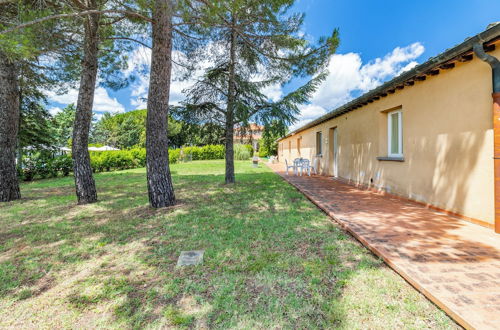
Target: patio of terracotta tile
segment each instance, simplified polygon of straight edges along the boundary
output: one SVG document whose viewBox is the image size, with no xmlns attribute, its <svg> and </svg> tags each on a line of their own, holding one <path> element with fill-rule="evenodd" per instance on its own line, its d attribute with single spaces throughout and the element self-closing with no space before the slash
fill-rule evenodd
<svg viewBox="0 0 500 330">
<path fill-rule="evenodd" d="M 490 329 L 500 329 L 500 235 L 496 234 L 492 230 L 427 208 L 419 204 L 367 190 L 360 189 L 325 176 L 288 176 L 283 172 L 284 164 L 272 164 L 271 168 L 298 189 L 354 236 L 381 258 L 412 285 L 445 311 L 465 328 Z"/>
</svg>

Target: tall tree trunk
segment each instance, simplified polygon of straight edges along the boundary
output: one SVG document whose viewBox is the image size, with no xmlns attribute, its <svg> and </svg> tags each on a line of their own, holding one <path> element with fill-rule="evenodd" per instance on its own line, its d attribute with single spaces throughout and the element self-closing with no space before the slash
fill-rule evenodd
<svg viewBox="0 0 500 330">
<path fill-rule="evenodd" d="M 230 50 L 228 85 L 228 94 L 226 114 L 226 124 L 225 145 L 226 149 L 225 154 L 225 184 L 235 183 L 234 156 L 234 143 L 233 139 L 234 131 L 234 116 L 235 94 L 235 71 L 236 49 L 236 20 L 233 14 L 232 20 L 233 28 L 231 33 Z"/>
<path fill-rule="evenodd" d="M 8 59 L 4 53 L 0 52 L 0 202 L 6 202 L 22 198 L 21 197 L 16 168 L 16 146 L 19 127 L 20 108 L 19 99 L 19 89 L 18 74 L 16 64 Z"/>
<path fill-rule="evenodd" d="M 234 143 L 233 139 L 234 133 L 234 123 L 233 112 L 228 110 L 226 114 L 225 141 L 225 184 L 235 183 L 234 157 Z"/>
<path fill-rule="evenodd" d="M 147 106 L 146 137 L 146 148 L 147 152 L 146 163 L 149 201 L 151 206 L 155 208 L 167 207 L 175 204 L 175 196 L 169 167 L 168 146 L 168 109 L 171 75 L 172 29 L 172 11 L 176 1 L 168 0 L 155 0 L 153 10 L 151 67 Z"/>
<path fill-rule="evenodd" d="M 72 149 L 72 156 L 74 164 L 74 174 L 78 204 L 83 204 L 92 203 L 97 201 L 97 194 L 95 184 L 93 177 L 88 146 L 89 133 L 92 115 L 93 102 L 98 69 L 98 47 L 99 39 L 98 35 L 99 25 L 99 14 L 87 15 L 84 26 L 85 33 L 84 44 L 84 54 L 75 119 L 73 132 Z"/>
</svg>

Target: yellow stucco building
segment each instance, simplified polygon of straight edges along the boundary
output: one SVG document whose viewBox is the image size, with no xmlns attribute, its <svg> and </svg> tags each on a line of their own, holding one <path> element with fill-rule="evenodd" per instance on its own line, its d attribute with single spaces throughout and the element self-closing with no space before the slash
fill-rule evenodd
<svg viewBox="0 0 500 330">
<path fill-rule="evenodd" d="M 500 102 L 498 57 L 500 59 L 500 24 L 492 24 L 488 29 L 373 90 L 279 139 L 278 156 L 280 163 L 290 162 L 299 157 L 310 159 L 318 168 L 318 174 L 332 176 L 350 183 L 367 187 L 420 202 L 430 206 L 456 214 L 468 220 L 493 228 L 497 217 L 496 229 L 500 231 L 500 202 L 495 203 L 495 196 L 500 197 L 500 190 L 495 194 L 495 176 L 500 188 L 500 170 L 495 171 L 495 158 L 500 158 L 500 129 L 494 129 L 494 122 L 500 122 Z"/>
</svg>

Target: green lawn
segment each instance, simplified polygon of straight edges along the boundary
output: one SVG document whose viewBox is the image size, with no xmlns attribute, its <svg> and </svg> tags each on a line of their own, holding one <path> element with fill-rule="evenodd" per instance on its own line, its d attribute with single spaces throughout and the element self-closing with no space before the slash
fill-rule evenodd
<svg viewBox="0 0 500 330">
<path fill-rule="evenodd" d="M 252 168 L 249 162 L 236 162 L 237 184 L 230 186 L 223 185 L 224 161 L 200 161 L 172 166 L 178 205 L 169 209 L 153 210 L 148 207 L 144 168 L 95 175 L 100 202 L 84 206 L 76 205 L 72 178 L 44 180 L 22 185 L 23 200 L 0 205 L 0 327 L 93 328 L 310 328 L 457 328 L 456 324 L 356 241 L 344 232 L 302 195 L 266 167 Z M 179 251 L 205 249 L 205 260 L 202 266 L 175 268 Z"/>
</svg>

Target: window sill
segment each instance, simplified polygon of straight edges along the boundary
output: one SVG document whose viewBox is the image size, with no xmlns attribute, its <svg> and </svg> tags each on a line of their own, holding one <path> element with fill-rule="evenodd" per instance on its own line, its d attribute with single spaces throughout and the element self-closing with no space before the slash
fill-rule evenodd
<svg viewBox="0 0 500 330">
<path fill-rule="evenodd" d="M 377 157 L 376 159 L 380 161 L 391 161 L 400 162 L 404 162 L 404 157 L 398 157 L 386 156 L 384 157 Z"/>
</svg>

